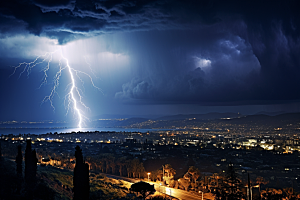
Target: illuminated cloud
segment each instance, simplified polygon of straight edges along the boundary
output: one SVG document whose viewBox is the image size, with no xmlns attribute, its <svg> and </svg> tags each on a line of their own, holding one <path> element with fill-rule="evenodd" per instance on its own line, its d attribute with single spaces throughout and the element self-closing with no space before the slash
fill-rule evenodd
<svg viewBox="0 0 300 200">
<path fill-rule="evenodd" d="M 104 97 L 93 93 L 94 99 L 88 99 L 95 107 L 95 112 L 110 108 L 115 111 L 122 108 L 124 102 L 133 105 L 140 103 L 155 105 L 161 104 L 222 105 L 235 105 L 289 103 L 299 101 L 300 78 L 300 22 L 299 1 L 274 1 L 270 2 L 233 0 L 229 1 L 192 0 L 188 1 L 151 0 L 147 1 L 85 1 L 81 0 L 45 1 L 40 0 L 26 1 L 13 0 L 0 2 L 0 51 L 2 80 L 6 80 L 12 70 L 7 67 L 60 47 L 74 68 L 94 73 L 104 92 Z M 36 85 L 33 80 L 25 83 L 14 77 L 3 83 L 1 90 L 14 104 L 10 109 L 3 106 L 0 108 L 9 114 L 12 109 L 16 113 L 21 109 L 25 110 L 27 104 L 33 105 L 31 110 L 38 110 L 30 98 L 23 102 L 16 101 L 17 97 L 25 95 L 23 91 Z M 39 92 L 34 90 L 27 93 L 38 99 Z M 87 96 L 94 92 L 86 89 Z M 9 100 L 3 99 L 4 104 L 10 104 Z M 6 89 L 5 85 L 11 85 L 11 90 Z M 14 95 L 9 91 L 15 91 Z"/>
<path fill-rule="evenodd" d="M 194 58 L 196 67 L 198 67 L 202 69 L 203 70 L 208 69 L 206 68 L 211 67 L 211 61 L 207 59 L 198 57 L 196 56 L 192 57 Z"/>
</svg>

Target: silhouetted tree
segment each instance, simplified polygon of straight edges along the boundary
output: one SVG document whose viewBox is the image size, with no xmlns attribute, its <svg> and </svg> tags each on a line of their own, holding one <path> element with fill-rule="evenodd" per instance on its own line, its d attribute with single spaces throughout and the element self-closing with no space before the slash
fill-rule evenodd
<svg viewBox="0 0 300 200">
<path fill-rule="evenodd" d="M 166 172 L 167 176 L 168 177 L 172 177 L 176 174 L 176 170 L 173 168 L 172 167 L 170 164 L 166 164 L 163 168 L 164 172 L 163 176 L 164 174 L 164 177 Z"/>
<path fill-rule="evenodd" d="M 88 200 L 89 198 L 89 192 L 90 188 L 89 183 L 89 166 L 83 159 L 82 151 L 79 146 L 76 146 L 75 151 L 76 164 L 74 170 L 73 184 L 74 186 L 73 190 L 74 192 L 74 200 Z"/>
<path fill-rule="evenodd" d="M 190 186 L 190 181 L 184 178 L 180 178 L 178 181 L 179 185 L 182 186 L 181 189 L 183 186 L 184 190 L 188 191 L 188 190 Z"/>
<path fill-rule="evenodd" d="M 167 164 L 163 166 L 163 182 L 164 180 L 166 184 L 170 184 L 170 181 L 174 179 L 174 175 L 176 174 L 176 170 L 173 168 L 172 167 L 170 164 Z"/>
<path fill-rule="evenodd" d="M 122 157 L 118 159 L 117 158 L 116 163 L 118 167 L 118 171 L 120 176 L 124 175 L 123 174 L 123 167 L 125 166 L 125 162 L 126 158 L 124 157 Z"/>
<path fill-rule="evenodd" d="M 228 171 L 226 176 L 223 181 L 223 182 L 220 187 L 218 187 L 216 191 L 216 195 L 215 199 L 222 200 L 237 200 L 242 199 L 243 195 L 242 190 L 242 186 L 241 182 L 238 178 L 235 171 L 232 163 L 230 163 L 228 167 Z"/>
<path fill-rule="evenodd" d="M 106 158 L 104 159 L 105 163 L 105 173 L 107 173 L 108 175 L 110 168 L 110 164 L 111 160 L 108 158 Z"/>
<path fill-rule="evenodd" d="M 28 195 L 30 199 L 32 195 L 32 193 L 36 184 L 36 180 L 37 164 L 36 152 L 34 149 L 32 152 L 31 144 L 31 140 L 27 140 L 27 143 L 25 153 L 25 178 L 27 195 Z"/>
<path fill-rule="evenodd" d="M 263 185 L 268 184 L 268 181 L 264 179 L 264 178 L 259 176 L 259 177 L 256 178 L 256 182 L 259 186 L 259 194 L 261 191 L 261 184 L 265 184 Z"/>
<path fill-rule="evenodd" d="M 126 160 L 125 165 L 127 173 L 127 177 L 130 178 L 131 170 L 131 160 Z"/>
<path fill-rule="evenodd" d="M 200 176 L 200 172 L 199 169 L 194 166 L 190 166 L 188 172 L 190 175 L 191 173 L 192 180 L 195 185 L 197 180 Z"/>
<path fill-rule="evenodd" d="M 144 199 L 150 195 L 155 193 L 156 190 L 154 189 L 154 185 L 152 185 L 148 183 L 142 181 L 132 184 L 130 190 L 137 193 L 141 194 L 143 198 Z"/>
<path fill-rule="evenodd" d="M 163 179 L 163 171 L 161 170 L 156 170 L 154 175 L 157 176 L 155 178 L 159 179 L 161 182 Z"/>
<path fill-rule="evenodd" d="M 22 162 L 23 158 L 22 154 L 21 145 L 18 145 L 18 153 L 16 157 L 16 168 L 18 180 L 17 187 L 17 193 L 19 194 L 21 189 L 22 183 Z"/>
<path fill-rule="evenodd" d="M 136 175 L 138 172 L 140 163 L 138 159 L 133 159 L 131 162 L 131 171 L 134 179 L 135 177 L 136 179 Z"/>
<path fill-rule="evenodd" d="M 138 177 L 139 179 L 143 177 L 145 177 L 140 175 L 146 174 L 145 173 L 145 169 L 143 165 L 143 163 L 139 163 L 137 171 L 138 175 Z"/>
<path fill-rule="evenodd" d="M 110 156 L 109 159 L 110 160 L 109 165 L 111 169 L 111 174 L 115 174 L 116 167 L 115 158 L 116 157 Z"/>
<path fill-rule="evenodd" d="M 158 177 L 157 178 L 158 173 L 157 175 L 158 171 L 159 170 L 154 170 L 156 171 L 151 171 L 150 174 L 150 178 L 149 176 L 150 180 L 155 181 L 156 181 Z M 161 173 L 162 175 L 162 170 Z"/>
</svg>

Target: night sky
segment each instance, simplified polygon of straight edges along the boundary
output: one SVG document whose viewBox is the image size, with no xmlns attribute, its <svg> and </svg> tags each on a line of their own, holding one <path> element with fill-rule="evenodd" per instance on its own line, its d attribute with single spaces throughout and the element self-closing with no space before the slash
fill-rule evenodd
<svg viewBox="0 0 300 200">
<path fill-rule="evenodd" d="M 51 92 L 55 84 L 55 77 L 60 61 L 63 67 L 66 62 L 62 57 L 66 58 L 73 70 L 77 70 L 76 82 L 78 89 L 82 95 L 82 102 L 91 109 L 80 107 L 88 118 L 95 118 L 105 115 L 161 115 L 218 112 L 239 112 L 243 114 L 254 114 L 261 111 L 270 112 L 284 111 L 289 112 L 300 112 L 300 1 L 264 1 L 260 0 L 242 1 L 216 1 L 202 0 L 174 1 L 162 0 L 158 1 L 80 0 L 9 0 L 0 2 L 0 106 L 1 120 L 76 120 L 76 115 L 72 107 L 68 110 L 66 95 L 70 89 L 70 77 L 67 70 L 62 71 L 60 81 L 52 100 L 55 110 L 48 99 L 43 101 Z M 14 71 L 14 67 L 23 62 L 33 62 L 36 57 L 55 50 L 46 77 L 43 70 L 47 68 L 48 62 L 40 63 L 29 70 L 23 65 Z"/>
</svg>

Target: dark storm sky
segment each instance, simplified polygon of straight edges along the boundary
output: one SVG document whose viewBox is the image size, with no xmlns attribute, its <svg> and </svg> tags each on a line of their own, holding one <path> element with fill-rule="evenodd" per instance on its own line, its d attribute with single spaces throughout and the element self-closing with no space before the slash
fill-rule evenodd
<svg viewBox="0 0 300 200">
<path fill-rule="evenodd" d="M 34 68 L 29 76 L 25 73 L 19 76 L 23 68 L 19 68 L 13 76 L 9 77 L 13 70 L 12 66 L 16 66 L 21 62 L 31 62 L 37 56 L 56 49 L 61 48 L 73 67 L 91 74 L 95 83 L 104 92 L 99 92 L 89 85 L 88 80 L 84 81 L 83 100 L 90 109 L 87 115 L 91 117 L 104 114 L 153 115 L 186 113 L 229 112 L 253 113 L 261 111 L 278 111 L 299 112 L 300 86 L 300 1 L 254 1 L 223 1 L 198 0 L 194 1 L 122 1 L 114 0 L 110 1 L 100 0 L 96 1 L 78 0 L 74 1 L 62 0 L 47 0 L 15 1 L 0 1 L 0 65 L 1 75 L 0 88 L 1 96 L 0 105 L 1 119 L 35 120 L 40 119 L 61 119 L 65 114 L 64 93 L 69 81 L 67 77 L 62 76 L 59 90 L 53 101 L 55 108 L 55 113 L 48 102 L 41 104 L 44 96 L 49 95 L 59 60 L 53 60 L 47 84 L 39 87 L 43 78 L 44 65 L 39 65 Z"/>
</svg>

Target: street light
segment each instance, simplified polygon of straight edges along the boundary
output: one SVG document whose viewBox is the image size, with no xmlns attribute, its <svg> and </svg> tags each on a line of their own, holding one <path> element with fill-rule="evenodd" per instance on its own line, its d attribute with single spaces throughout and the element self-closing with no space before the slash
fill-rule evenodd
<svg viewBox="0 0 300 200">
<path fill-rule="evenodd" d="M 203 191 L 200 191 L 199 190 L 199 194 L 201 192 L 202 194 L 202 200 L 203 200 Z"/>
<path fill-rule="evenodd" d="M 146 173 L 148 174 L 148 183 L 149 181 L 149 177 L 151 173 L 150 172 Z"/>
</svg>

